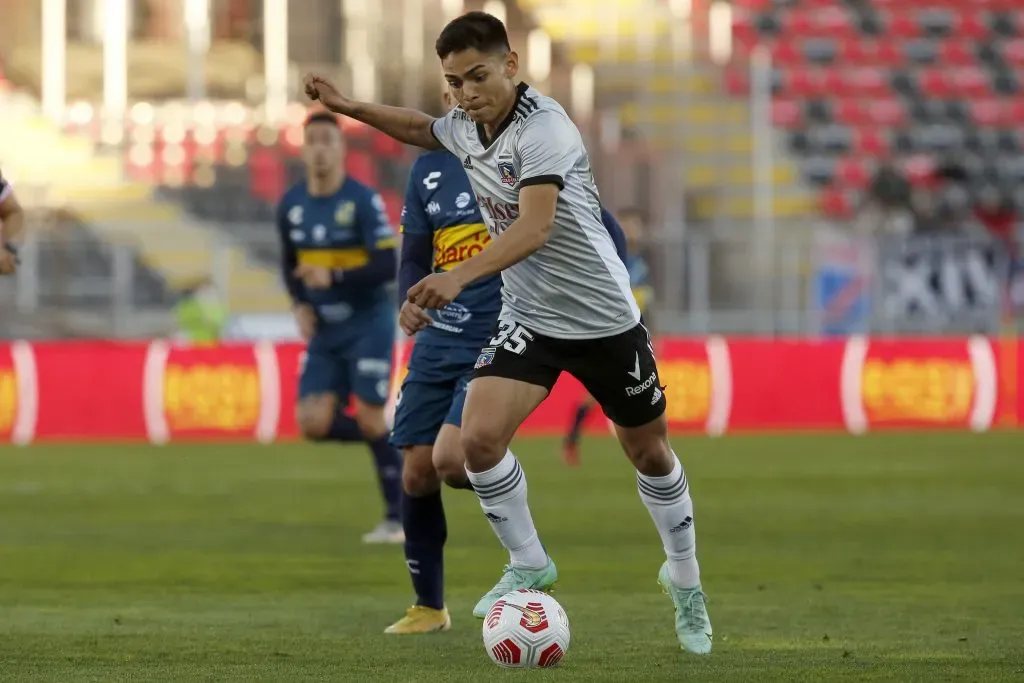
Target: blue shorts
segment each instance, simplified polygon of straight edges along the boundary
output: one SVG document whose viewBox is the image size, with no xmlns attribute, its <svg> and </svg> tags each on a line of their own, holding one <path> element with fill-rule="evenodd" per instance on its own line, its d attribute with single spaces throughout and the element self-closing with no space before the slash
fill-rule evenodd
<svg viewBox="0 0 1024 683">
<path fill-rule="evenodd" d="M 299 393 L 300 400 L 306 396 L 326 393 L 336 395 L 344 405 L 352 394 L 367 404 L 383 406 L 388 400 L 396 325 L 393 313 L 389 310 L 363 320 L 352 319 L 340 324 L 323 326 L 310 341 L 300 370 Z"/>
<path fill-rule="evenodd" d="M 416 344 L 413 349 L 409 363 L 409 370 L 402 384 L 398 397 L 391 440 L 392 445 L 399 448 L 418 445 L 433 445 L 442 426 L 446 423 L 460 428 L 468 383 L 473 374 L 475 361 L 479 355 L 479 347 L 453 347 L 423 346 Z"/>
</svg>

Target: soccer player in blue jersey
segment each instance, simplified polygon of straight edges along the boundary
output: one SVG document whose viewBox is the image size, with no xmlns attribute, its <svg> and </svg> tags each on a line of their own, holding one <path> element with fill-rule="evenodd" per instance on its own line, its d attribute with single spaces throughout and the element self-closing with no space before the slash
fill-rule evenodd
<svg viewBox="0 0 1024 683">
<path fill-rule="evenodd" d="M 644 319 L 646 320 L 653 291 L 649 282 L 649 268 L 641 250 L 645 229 L 644 215 L 639 209 L 630 207 L 619 211 L 619 217 L 624 238 L 624 244 L 616 246 L 628 270 L 632 292 Z M 595 405 L 594 399 L 588 395 L 578 405 L 568 432 L 563 444 L 563 456 L 567 465 L 575 466 L 579 464 L 579 450 L 578 446 L 584 422 Z"/>
<path fill-rule="evenodd" d="M 279 205 L 277 221 L 282 247 L 283 278 L 294 305 L 294 314 L 307 348 L 299 382 L 297 417 L 302 436 L 313 441 L 366 442 L 373 455 L 386 510 L 384 520 L 362 538 L 366 543 L 401 543 L 404 539 L 400 517 L 402 458 L 390 444 L 384 409 L 389 393 L 393 346 L 396 330 L 393 298 L 386 289 L 396 275 L 396 240 L 379 193 L 344 174 L 344 142 L 337 118 L 329 112 L 313 113 L 306 122 L 303 155 L 308 177 L 287 191 Z M 351 396 L 354 404 L 354 418 L 344 414 Z"/>
<path fill-rule="evenodd" d="M 388 634 L 418 634 L 449 630 L 451 618 L 444 604 L 443 549 L 447 537 L 446 522 L 441 496 L 442 481 L 453 488 L 470 489 L 460 442 L 462 414 L 468 384 L 481 349 L 492 336 L 501 307 L 501 275 L 483 279 L 464 289 L 454 301 L 439 311 L 426 311 L 405 300 L 408 288 L 432 272 L 447 271 L 482 250 L 491 240 L 460 160 L 445 149 L 422 154 L 411 169 L 402 217 L 402 248 L 399 275 L 399 301 L 403 302 L 400 318 L 402 329 L 416 337 L 407 375 L 400 389 L 392 441 L 404 454 L 402 518 L 404 524 L 406 561 L 417 599 L 406 615 L 385 630 Z M 612 216 L 604 211 L 603 219 L 622 258 L 625 256 L 625 234 Z M 443 96 L 449 110 L 454 104 L 447 90 Z"/>
</svg>

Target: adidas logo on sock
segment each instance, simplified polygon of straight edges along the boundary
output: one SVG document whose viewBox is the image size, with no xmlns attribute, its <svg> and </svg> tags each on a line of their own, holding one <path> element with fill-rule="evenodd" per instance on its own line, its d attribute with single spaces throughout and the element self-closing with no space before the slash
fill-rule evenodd
<svg viewBox="0 0 1024 683">
<path fill-rule="evenodd" d="M 485 515 L 490 522 L 495 523 L 500 523 L 508 521 L 507 518 L 490 512 L 486 512 Z"/>
<path fill-rule="evenodd" d="M 692 517 L 687 516 L 681 523 L 674 527 L 670 528 L 670 533 L 675 533 L 679 532 L 684 531 L 689 528 L 692 524 Z"/>
</svg>

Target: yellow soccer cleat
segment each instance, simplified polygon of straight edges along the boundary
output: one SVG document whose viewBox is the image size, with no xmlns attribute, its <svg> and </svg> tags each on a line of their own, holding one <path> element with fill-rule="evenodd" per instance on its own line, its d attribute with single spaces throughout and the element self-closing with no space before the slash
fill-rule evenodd
<svg viewBox="0 0 1024 683">
<path fill-rule="evenodd" d="M 451 621 L 449 613 L 446 607 L 439 610 L 428 607 L 415 605 L 409 608 L 404 617 L 385 629 L 385 634 L 407 635 L 432 633 L 436 632 L 447 631 L 451 628 Z"/>
</svg>

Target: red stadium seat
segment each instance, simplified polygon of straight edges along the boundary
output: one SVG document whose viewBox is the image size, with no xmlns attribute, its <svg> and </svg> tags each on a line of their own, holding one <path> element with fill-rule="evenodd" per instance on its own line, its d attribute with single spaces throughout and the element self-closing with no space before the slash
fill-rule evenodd
<svg viewBox="0 0 1024 683">
<path fill-rule="evenodd" d="M 941 64 L 953 67 L 974 65 L 976 61 L 975 57 L 970 48 L 969 44 L 959 40 L 947 40 L 940 43 L 939 54 Z"/>
<path fill-rule="evenodd" d="M 848 157 L 840 159 L 837 165 L 836 180 L 844 187 L 855 189 L 862 189 L 870 183 L 871 177 L 870 171 L 865 161 L 861 159 Z"/>
<path fill-rule="evenodd" d="M 800 103 L 792 100 L 777 100 L 772 103 L 772 118 L 774 126 L 790 129 L 797 127 L 803 124 L 803 111 Z"/>
<path fill-rule="evenodd" d="M 897 12 L 890 15 L 887 27 L 887 31 L 890 37 L 894 39 L 906 39 L 918 37 L 921 33 L 919 24 L 915 16 L 902 12 Z"/>
<path fill-rule="evenodd" d="M 1014 66 L 1024 66 L 1024 39 L 1019 38 L 1010 40 L 1004 43 L 1003 50 L 1003 55 L 1006 62 Z"/>
<path fill-rule="evenodd" d="M 1003 100 L 1004 110 L 1004 115 L 1003 124 L 1011 126 L 1020 126 L 1022 121 L 1024 121 L 1024 98 L 1019 97 L 1015 99 Z"/>
<path fill-rule="evenodd" d="M 743 46 L 748 49 L 754 46 L 758 41 L 758 33 L 756 28 L 753 24 L 751 17 L 745 15 L 741 12 L 733 19 L 732 33 L 735 43 Z"/>
<path fill-rule="evenodd" d="M 832 6 L 819 10 L 816 16 L 817 31 L 815 33 L 816 37 L 846 38 L 858 35 L 858 30 L 851 20 L 850 14 L 834 4 Z"/>
<path fill-rule="evenodd" d="M 795 68 L 787 70 L 787 84 L 786 91 L 795 96 L 807 98 L 819 95 L 823 90 L 823 79 L 820 71 L 806 68 Z"/>
<path fill-rule="evenodd" d="M 876 42 L 864 40 L 861 36 L 850 37 L 839 41 L 837 47 L 837 62 L 842 65 L 854 65 L 875 63 L 878 46 Z"/>
<path fill-rule="evenodd" d="M 826 215 L 833 218 L 848 218 L 852 216 L 853 212 L 853 201 L 841 187 L 829 187 L 824 190 L 820 197 L 820 204 L 822 212 Z"/>
<path fill-rule="evenodd" d="M 787 67 L 799 65 L 805 63 L 804 56 L 796 42 L 792 40 L 779 40 L 770 48 L 773 65 L 781 67 Z"/>
<path fill-rule="evenodd" d="M 859 126 L 867 123 L 866 109 L 865 105 L 859 100 L 852 100 L 842 99 L 835 102 L 834 111 L 836 122 L 844 125 L 853 126 Z"/>
<path fill-rule="evenodd" d="M 346 157 L 346 169 L 347 173 L 357 180 L 372 187 L 377 187 L 379 183 L 377 168 L 373 158 L 368 152 L 360 150 L 350 150 Z"/>
<path fill-rule="evenodd" d="M 739 96 L 748 94 L 750 89 L 749 76 L 747 72 L 743 69 L 732 68 L 725 71 L 725 86 L 728 93 L 735 96 Z"/>
<path fill-rule="evenodd" d="M 995 99 L 976 99 L 969 102 L 971 120 L 976 124 L 982 126 L 997 126 L 1002 124 L 1005 119 L 1007 108 L 1001 100 Z"/>
<path fill-rule="evenodd" d="M 868 119 L 873 123 L 883 126 L 889 127 L 902 125 L 906 121 L 907 113 L 903 105 L 899 100 L 893 99 L 879 99 L 873 101 L 868 105 L 867 112 Z"/>
<path fill-rule="evenodd" d="M 923 69 L 920 74 L 919 85 L 921 92 L 930 97 L 937 98 L 949 98 L 954 92 L 946 71 L 941 68 L 930 68 L 928 69 Z"/>
<path fill-rule="evenodd" d="M 890 144 L 888 136 L 876 126 L 863 127 L 855 131 L 854 139 L 853 150 L 862 156 L 873 158 L 880 158 L 887 157 L 890 152 Z"/>
<path fill-rule="evenodd" d="M 992 95 L 989 79 L 984 72 L 976 68 L 962 68 L 950 71 L 948 81 L 954 94 L 972 98 Z"/>
<path fill-rule="evenodd" d="M 817 36 L 818 30 L 817 23 L 814 18 L 810 13 L 798 9 L 792 11 L 784 17 L 783 30 L 783 35 L 791 37 L 802 37 L 804 36 L 813 37 Z"/>
<path fill-rule="evenodd" d="M 991 31 L 985 21 L 984 17 L 979 15 L 976 11 L 965 10 L 958 15 L 958 20 L 955 24 L 953 30 L 953 37 L 963 39 L 975 41 L 980 41 L 989 38 Z"/>
<path fill-rule="evenodd" d="M 891 94 L 891 88 L 884 71 L 870 67 L 863 67 L 850 70 L 847 75 L 846 86 L 850 94 L 867 97 L 883 97 Z"/>
<path fill-rule="evenodd" d="M 906 57 L 904 52 L 897 43 L 885 40 L 881 40 L 877 44 L 874 57 L 874 61 L 879 65 L 891 68 L 895 68 L 902 67 L 905 63 Z"/>
</svg>

